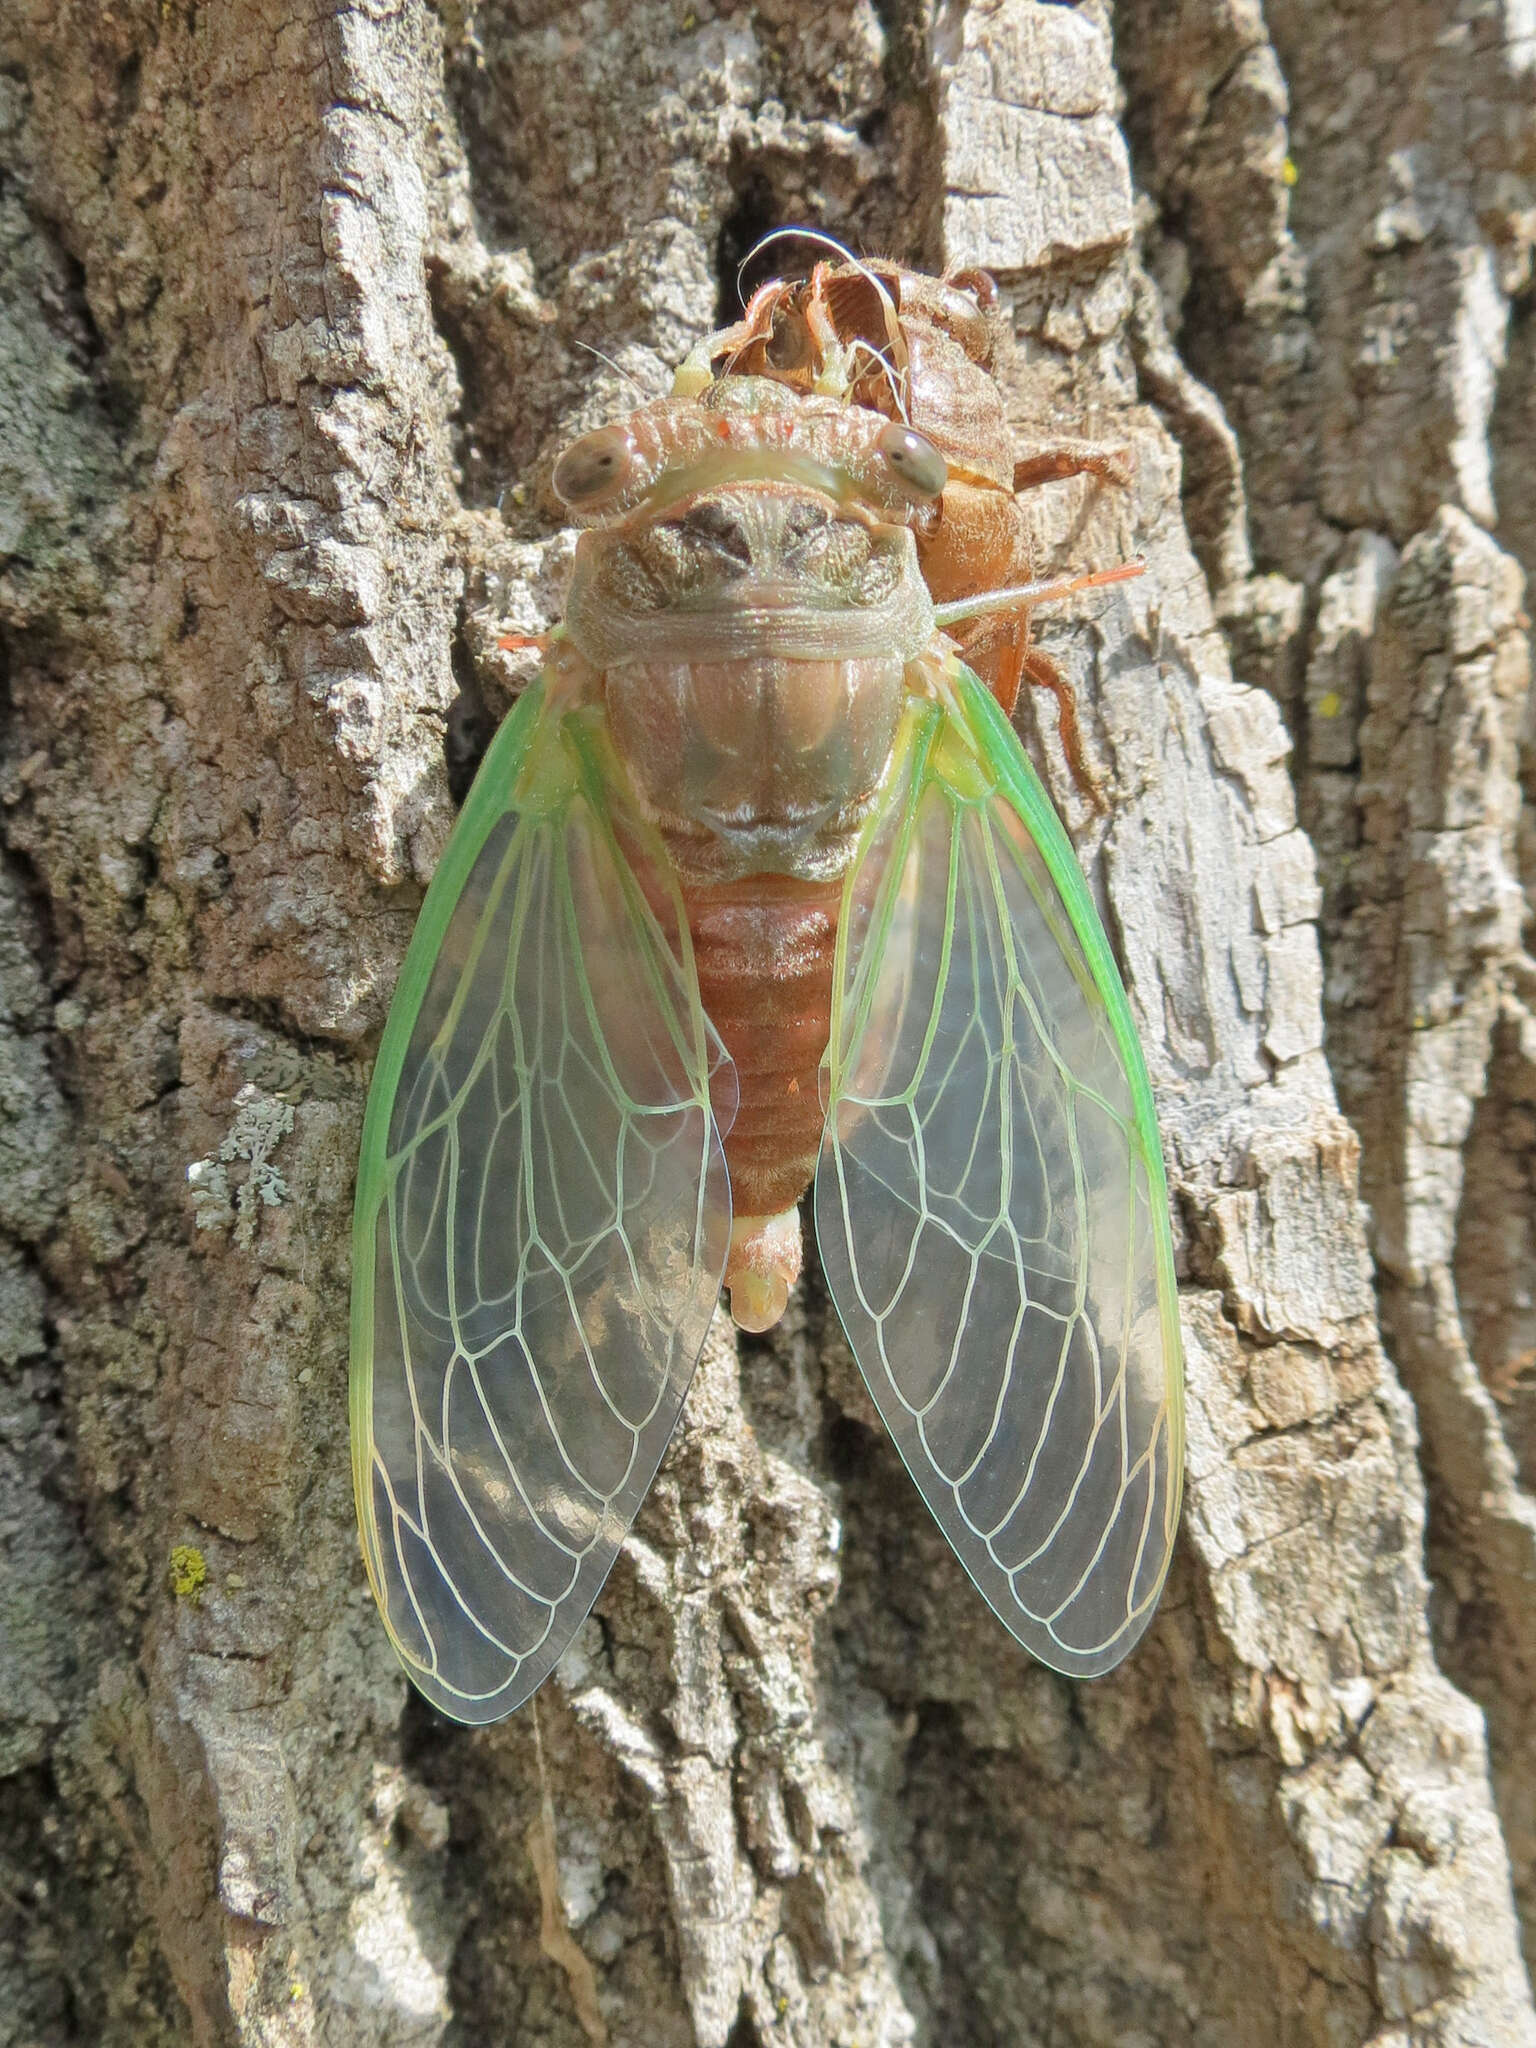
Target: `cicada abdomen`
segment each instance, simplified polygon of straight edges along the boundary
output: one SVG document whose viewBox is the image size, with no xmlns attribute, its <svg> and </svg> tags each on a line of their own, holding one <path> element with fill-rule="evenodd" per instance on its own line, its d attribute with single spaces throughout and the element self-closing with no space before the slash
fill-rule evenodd
<svg viewBox="0 0 1536 2048">
<path fill-rule="evenodd" d="M 776 1322 L 801 1264 L 799 1200 L 814 1178 L 822 1264 L 856 1356 L 922 1494 L 989 1603 L 1021 1641 L 1058 1669 L 1088 1673 L 1116 1663 L 1147 1624 L 1166 1570 L 1178 1505 L 1181 1435 L 1177 1314 L 1162 1158 L 1145 1070 L 1114 961 L 1060 825 L 1011 728 L 939 626 L 935 538 L 955 498 L 945 450 L 824 365 L 803 390 L 781 362 L 701 377 L 694 356 L 673 395 L 574 443 L 555 467 L 554 486 L 582 526 L 565 617 L 542 678 L 497 736 L 429 892 L 380 1049 L 358 1176 L 353 1325 L 354 1468 L 368 1571 L 397 1650 L 426 1696 L 463 1721 L 510 1712 L 547 1673 L 594 1599 L 667 1444 L 722 1281 L 743 1327 Z M 943 360 L 956 288 L 903 275 L 909 369 Z M 805 301 L 815 348 L 851 347 L 857 312 L 836 289 Z"/>
</svg>

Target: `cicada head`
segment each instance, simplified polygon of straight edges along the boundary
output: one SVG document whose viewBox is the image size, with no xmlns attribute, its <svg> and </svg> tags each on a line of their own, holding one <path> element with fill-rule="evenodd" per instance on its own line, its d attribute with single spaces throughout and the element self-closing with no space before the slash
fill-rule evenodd
<svg viewBox="0 0 1536 2048">
<path fill-rule="evenodd" d="M 570 637 L 596 669 L 641 658 L 726 660 L 762 656 L 811 661 L 873 654 L 909 660 L 931 641 L 932 603 L 918 567 L 914 538 L 946 485 L 943 456 L 920 434 L 831 401 L 801 398 L 771 380 L 732 378 L 696 400 L 665 399 L 575 442 L 555 465 L 554 487 L 589 530 L 580 542 L 566 622 Z"/>
</svg>

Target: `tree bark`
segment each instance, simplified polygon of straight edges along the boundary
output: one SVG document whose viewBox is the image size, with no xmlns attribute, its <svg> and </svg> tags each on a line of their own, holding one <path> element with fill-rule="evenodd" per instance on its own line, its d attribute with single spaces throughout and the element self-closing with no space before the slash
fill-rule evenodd
<svg viewBox="0 0 1536 2048">
<path fill-rule="evenodd" d="M 1536 557 L 1536 38 L 1516 0 L 887 1 L 417 0 L 15 0 L 0 28 L 0 643 L 9 689 L 0 786 L 0 2048 L 205 2044 L 699 2048 L 1536 2044 L 1520 1931 L 1536 1928 L 1536 972 L 1523 948 L 1536 882 L 1536 771 L 1522 570 Z M 344 1391 L 349 1204 L 368 1063 L 419 899 L 453 818 L 448 778 L 522 680 L 496 635 L 557 617 L 568 547 L 547 493 L 551 456 L 574 430 L 626 412 L 731 302 L 737 264 L 762 230 L 796 220 L 922 264 L 991 267 L 1018 338 L 1006 375 L 1022 447 L 1066 430 L 1134 445 L 1133 491 L 1078 478 L 1033 493 L 1042 570 L 1147 556 L 1148 575 L 1047 622 L 1113 810 L 1098 820 L 1072 788 L 1049 719 L 1022 715 L 1115 934 L 1154 1074 L 1175 1197 L 1191 1402 L 1188 1513 L 1163 1614 L 1127 1667 L 1082 1687 L 1032 1666 L 970 1592 L 881 1433 L 813 1266 L 780 1332 L 738 1344 L 718 1317 L 671 1454 L 595 1615 L 538 1703 L 492 1731 L 454 1730 L 408 1696 L 365 1587 L 352 1521 Z"/>
</svg>

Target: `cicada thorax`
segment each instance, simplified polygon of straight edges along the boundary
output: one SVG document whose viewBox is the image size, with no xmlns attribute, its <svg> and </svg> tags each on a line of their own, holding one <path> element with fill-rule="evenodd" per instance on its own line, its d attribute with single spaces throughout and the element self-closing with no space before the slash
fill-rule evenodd
<svg viewBox="0 0 1536 2048">
<path fill-rule="evenodd" d="M 814 1175 L 824 1121 L 817 1076 L 827 1047 L 841 887 L 888 770 L 916 664 L 931 651 L 937 628 L 913 539 L 929 499 L 906 473 L 913 450 L 867 409 L 793 390 L 776 380 L 736 378 L 644 408 L 621 427 L 587 437 L 563 457 L 556 488 L 593 523 L 580 540 L 564 626 L 584 689 L 605 708 L 607 733 L 680 889 L 703 1006 L 735 1067 L 740 1097 L 725 1142 L 735 1220 L 727 1282 L 737 1322 L 758 1329 L 776 1322 L 801 1264 L 797 1203 Z"/>
</svg>

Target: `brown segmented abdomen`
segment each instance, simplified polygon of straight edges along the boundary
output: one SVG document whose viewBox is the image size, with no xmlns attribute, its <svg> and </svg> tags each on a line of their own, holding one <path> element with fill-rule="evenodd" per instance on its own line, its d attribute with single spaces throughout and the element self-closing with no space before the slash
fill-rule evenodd
<svg viewBox="0 0 1536 2048">
<path fill-rule="evenodd" d="M 828 1042 L 834 956 L 842 882 L 812 882 L 764 874 L 721 885 L 683 889 L 703 1005 L 736 1065 L 740 1106 L 725 1142 L 735 1222 L 727 1286 L 731 1288 L 733 1312 L 745 1327 L 769 1327 L 780 1312 L 799 1260 L 798 1200 L 814 1176 L 823 1131 L 818 1071 Z"/>
<path fill-rule="evenodd" d="M 742 1328 L 763 1329 L 777 1321 L 802 1264 L 798 1198 L 809 1188 L 819 1159 L 823 1123 L 818 1074 L 829 1036 L 834 948 L 843 883 L 887 769 L 908 691 L 908 649 L 813 659 L 752 652 L 737 660 L 616 662 L 598 678 L 615 750 L 641 807 L 657 830 L 681 889 L 703 1008 L 722 1040 L 737 1075 L 738 1107 L 723 1145 L 731 1182 L 733 1229 L 725 1284 Z M 720 637 L 766 639 L 785 608 L 775 605 L 785 589 L 796 531 L 814 548 L 833 538 L 813 505 L 804 519 L 795 499 L 759 502 L 745 488 L 714 494 L 708 519 L 683 517 L 667 544 L 681 549 L 695 538 L 702 549 L 724 538 L 747 558 L 731 582 L 734 610 L 721 603 L 714 614 Z M 855 571 L 870 546 L 866 529 L 854 527 L 847 539 Z M 902 529 L 903 576 L 920 591 L 910 535 Z M 732 584 L 758 589 L 760 608 L 744 602 Z M 662 914 L 665 890 L 652 892 L 652 907 Z"/>
</svg>

